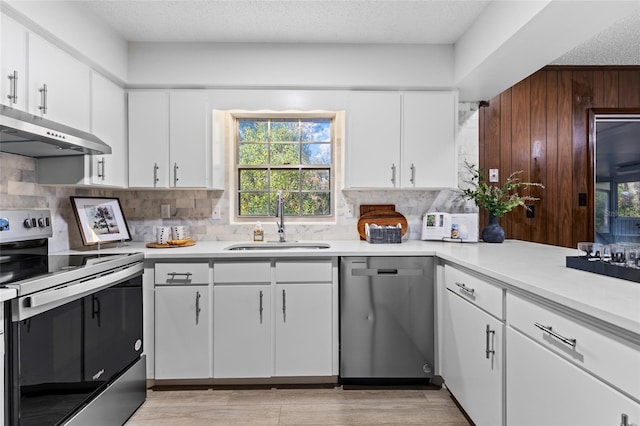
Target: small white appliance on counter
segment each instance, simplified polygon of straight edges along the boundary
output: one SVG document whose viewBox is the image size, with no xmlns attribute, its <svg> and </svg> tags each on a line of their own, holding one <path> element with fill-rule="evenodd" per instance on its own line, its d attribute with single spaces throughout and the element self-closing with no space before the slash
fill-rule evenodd
<svg viewBox="0 0 640 426">
<path fill-rule="evenodd" d="M 437 240 L 463 242 L 478 242 L 478 213 L 454 213 L 428 212 L 423 215 L 421 234 L 421 240 Z"/>
</svg>

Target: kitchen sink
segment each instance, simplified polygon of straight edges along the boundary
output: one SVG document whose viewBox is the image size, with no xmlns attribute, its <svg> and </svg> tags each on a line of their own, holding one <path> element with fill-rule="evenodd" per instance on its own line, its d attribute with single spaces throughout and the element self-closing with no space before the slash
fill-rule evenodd
<svg viewBox="0 0 640 426">
<path fill-rule="evenodd" d="M 259 250 L 257 251 L 266 250 L 317 250 L 330 248 L 330 244 L 326 243 L 302 242 L 282 242 L 272 241 L 274 242 L 258 243 L 241 243 L 232 245 L 225 248 L 225 250 L 241 251 L 244 250 Z"/>
</svg>

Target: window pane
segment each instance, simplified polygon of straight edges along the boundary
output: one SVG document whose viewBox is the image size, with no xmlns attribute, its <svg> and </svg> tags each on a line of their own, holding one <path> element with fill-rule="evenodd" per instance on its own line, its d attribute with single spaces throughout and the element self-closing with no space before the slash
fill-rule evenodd
<svg viewBox="0 0 640 426">
<path fill-rule="evenodd" d="M 301 182 L 302 190 L 330 190 L 330 175 L 329 170 L 324 169 L 322 170 L 302 170 L 301 175 Z"/>
<path fill-rule="evenodd" d="M 319 193 L 313 192 L 308 193 L 302 193 L 302 215 L 331 215 L 330 206 L 330 194 L 325 192 Z"/>
<path fill-rule="evenodd" d="M 295 216 L 299 215 L 300 205 L 299 192 L 295 192 L 283 191 L 284 214 L 289 216 L 293 215 Z M 275 191 L 270 194 L 271 200 L 270 215 L 275 217 L 276 211 L 276 193 Z"/>
<path fill-rule="evenodd" d="M 302 122 L 301 133 L 301 140 L 307 142 L 330 142 L 331 138 L 331 121 L 328 119 L 318 119 L 312 120 L 306 119 Z"/>
<path fill-rule="evenodd" d="M 302 164 L 329 165 L 331 164 L 331 144 L 302 144 Z"/>
<path fill-rule="evenodd" d="M 248 144 L 244 143 L 239 145 L 239 154 L 238 165 L 263 165 L 268 164 L 268 144 Z"/>
<path fill-rule="evenodd" d="M 618 217 L 640 217 L 640 182 L 627 182 L 618 184 Z"/>
<path fill-rule="evenodd" d="M 299 148 L 299 144 L 289 144 L 275 143 L 270 145 L 271 147 L 271 164 L 278 165 L 295 165 L 299 164 L 300 159 Z"/>
<path fill-rule="evenodd" d="M 268 141 L 268 120 L 248 119 L 242 119 L 238 121 L 239 140 L 240 142 L 253 141 Z"/>
<path fill-rule="evenodd" d="M 287 191 L 294 190 L 295 191 L 299 190 L 300 186 L 299 170 L 281 170 L 276 169 L 271 171 L 271 178 L 270 187 L 272 191 L 282 190 Z"/>
<path fill-rule="evenodd" d="M 271 125 L 270 136 L 270 140 L 274 142 L 283 141 L 299 141 L 300 138 L 299 133 L 299 120 L 272 120 Z"/>
<path fill-rule="evenodd" d="M 257 215 L 263 216 L 268 214 L 268 197 L 267 193 L 240 193 L 239 196 L 240 203 L 239 208 L 239 214 L 247 216 Z"/>
<path fill-rule="evenodd" d="M 267 171 L 259 169 L 241 169 L 239 172 L 239 190 L 258 191 L 267 191 Z"/>
</svg>

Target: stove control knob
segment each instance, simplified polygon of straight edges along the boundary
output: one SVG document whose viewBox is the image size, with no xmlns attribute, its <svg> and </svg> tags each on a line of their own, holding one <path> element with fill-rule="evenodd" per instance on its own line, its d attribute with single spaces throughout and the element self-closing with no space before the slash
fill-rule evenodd
<svg viewBox="0 0 640 426">
<path fill-rule="evenodd" d="M 31 219 L 27 218 L 28 219 L 24 219 L 23 223 L 25 228 L 29 228 L 33 227 L 31 225 Z"/>
<path fill-rule="evenodd" d="M 46 226 L 45 223 L 45 219 L 41 217 L 37 221 L 38 227 L 42 228 Z"/>
</svg>

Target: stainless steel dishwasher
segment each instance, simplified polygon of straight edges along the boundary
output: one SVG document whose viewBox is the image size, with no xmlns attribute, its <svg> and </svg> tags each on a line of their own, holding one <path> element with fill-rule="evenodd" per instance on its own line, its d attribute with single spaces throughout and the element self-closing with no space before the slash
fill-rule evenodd
<svg viewBox="0 0 640 426">
<path fill-rule="evenodd" d="M 433 257 L 341 257 L 340 288 L 340 375 L 342 384 L 360 384 L 392 382 L 429 382 L 433 376 L 434 354 L 434 264 Z"/>
</svg>

